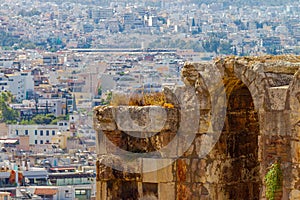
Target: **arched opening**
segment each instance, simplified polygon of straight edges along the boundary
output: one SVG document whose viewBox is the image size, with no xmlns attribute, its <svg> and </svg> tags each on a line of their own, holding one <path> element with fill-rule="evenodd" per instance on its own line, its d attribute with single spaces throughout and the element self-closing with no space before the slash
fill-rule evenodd
<svg viewBox="0 0 300 200">
<path fill-rule="evenodd" d="M 294 170 L 294 172 L 300 172 L 300 144 L 299 140 L 300 136 L 300 85 L 300 68 L 296 74 L 295 72 L 294 79 L 290 85 L 289 92 L 287 93 L 291 96 L 289 96 L 290 113 L 291 133 L 291 138 L 292 138 L 290 142 L 291 149 L 291 153 L 292 169 L 286 170 L 287 172 L 286 173 L 292 174 Z M 299 199 L 300 197 L 300 181 L 299 181 L 297 176 L 294 176 L 291 178 L 287 176 L 289 178 L 285 178 L 287 182 L 287 183 L 291 184 L 291 190 L 289 194 L 289 198 L 292 199 Z"/>
<path fill-rule="evenodd" d="M 225 124 L 220 139 L 215 148 L 219 154 L 220 161 L 219 176 L 219 186 L 223 194 L 223 198 L 228 199 L 235 199 L 252 200 L 259 199 L 261 186 L 259 174 L 259 168 L 260 164 L 258 160 L 258 143 L 259 127 L 258 114 L 255 110 L 253 100 L 251 94 L 246 85 L 239 80 L 230 80 L 225 84 L 227 96 L 227 110 Z"/>
</svg>

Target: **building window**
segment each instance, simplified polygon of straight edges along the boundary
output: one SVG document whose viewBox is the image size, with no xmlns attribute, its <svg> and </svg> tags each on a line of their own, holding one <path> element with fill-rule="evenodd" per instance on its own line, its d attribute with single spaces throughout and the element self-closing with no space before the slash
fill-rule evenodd
<svg viewBox="0 0 300 200">
<path fill-rule="evenodd" d="M 43 130 L 40 130 L 40 136 L 43 136 Z"/>
<path fill-rule="evenodd" d="M 75 195 L 86 195 L 86 190 L 75 190 Z"/>
<path fill-rule="evenodd" d="M 38 131 L 36 129 L 35 131 L 35 135 L 37 135 Z"/>
<path fill-rule="evenodd" d="M 40 144 L 43 144 L 43 140 L 40 140 Z"/>
<path fill-rule="evenodd" d="M 65 193 L 65 198 L 71 198 L 72 197 L 72 193 L 70 192 L 68 191 L 70 190 L 66 190 Z"/>
<path fill-rule="evenodd" d="M 28 130 L 25 130 L 25 135 L 28 135 Z"/>
<path fill-rule="evenodd" d="M 55 135 L 55 131 L 53 129 L 52 133 L 53 137 Z"/>
<path fill-rule="evenodd" d="M 46 140 L 46 143 L 49 144 L 49 140 Z"/>
<path fill-rule="evenodd" d="M 35 140 L 35 144 L 38 144 L 38 142 L 39 141 Z"/>
<path fill-rule="evenodd" d="M 49 136 L 49 130 L 46 130 L 46 136 Z"/>
<path fill-rule="evenodd" d="M 14 131 L 16 132 L 16 135 L 18 135 L 18 130 Z"/>
</svg>

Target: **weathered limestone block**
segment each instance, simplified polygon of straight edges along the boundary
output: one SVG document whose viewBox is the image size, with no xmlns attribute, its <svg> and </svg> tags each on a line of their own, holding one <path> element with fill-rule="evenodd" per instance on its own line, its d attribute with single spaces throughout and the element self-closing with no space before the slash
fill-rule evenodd
<svg viewBox="0 0 300 200">
<path fill-rule="evenodd" d="M 288 85 L 286 86 L 274 87 L 268 88 L 268 92 L 270 105 L 270 109 L 272 110 L 276 110 L 278 111 L 287 109 L 287 94 L 289 86 Z"/>
<path fill-rule="evenodd" d="M 97 191 L 96 195 L 98 196 L 96 196 L 97 200 L 100 199 L 107 199 L 107 182 L 105 181 L 97 181 L 96 188 L 97 186 Z"/>
<path fill-rule="evenodd" d="M 300 190 L 293 190 L 290 192 L 289 199 L 290 200 L 296 200 L 300 199 Z"/>
<path fill-rule="evenodd" d="M 143 175 L 142 173 L 143 178 L 143 182 L 154 183 L 166 183 L 175 181 L 174 176 L 174 163 L 173 165 L 174 160 L 166 159 L 157 159 L 153 158 L 145 159 L 144 157 L 143 162 Z"/>
<path fill-rule="evenodd" d="M 176 175 L 176 181 L 179 182 L 191 182 L 191 176 L 190 163 L 190 159 L 178 159 L 176 165 L 177 163 L 176 168 L 177 166 Z"/>
<path fill-rule="evenodd" d="M 183 78 L 183 80 L 186 85 L 193 86 L 195 85 L 195 83 L 199 76 L 199 71 L 194 64 L 190 63 L 188 63 L 186 64 L 184 69 L 182 69 L 181 74 L 181 75 Z"/>
<path fill-rule="evenodd" d="M 290 187 L 288 188 L 299 190 L 300 186 L 300 169 L 299 164 L 292 164 L 291 167 L 290 173 L 288 177 L 290 178 L 289 185 Z"/>
<path fill-rule="evenodd" d="M 177 127 L 176 126 L 177 117 L 177 113 L 175 109 L 170 109 L 158 106 L 145 106 L 141 107 L 137 106 L 120 106 L 114 109 L 115 116 L 114 116 L 118 129 L 119 130 L 127 132 L 127 131 L 134 132 L 142 132 L 144 133 L 149 132 L 172 131 L 176 131 Z"/>
<path fill-rule="evenodd" d="M 171 200 L 175 199 L 175 183 L 174 182 L 170 183 L 159 183 L 158 186 L 158 191 L 159 199 L 163 200 L 164 199 L 168 200 L 167 199 Z"/>
<path fill-rule="evenodd" d="M 167 108 L 156 106 L 146 106 L 142 107 L 134 106 L 123 106 L 119 107 L 107 106 L 102 107 L 100 106 L 94 109 L 97 116 L 96 121 L 97 125 L 96 129 L 99 128 L 97 140 L 99 148 L 98 147 L 98 152 L 117 153 L 121 149 L 133 152 L 149 152 L 159 150 L 171 141 L 177 133 L 179 124 L 179 118 L 178 109 L 174 108 Z"/>
<path fill-rule="evenodd" d="M 99 106 L 94 109 L 96 117 L 96 129 L 104 131 L 113 131 L 117 129 L 120 131 L 143 132 L 148 132 L 171 131 L 176 131 L 177 125 L 178 112 L 176 109 L 166 108 L 158 106 L 142 106 L 144 107 L 136 106 L 120 106 L 116 107 L 112 106 Z"/>
<path fill-rule="evenodd" d="M 265 115 L 264 119 L 264 123 L 263 125 L 265 133 L 263 134 L 268 135 L 273 135 L 290 136 L 291 134 L 290 116 L 290 112 L 286 110 L 282 111 L 267 111 L 263 114 Z"/>
<path fill-rule="evenodd" d="M 240 62 L 236 62 L 233 67 L 234 67 L 234 73 L 236 76 L 243 77 L 247 71 L 246 69 L 248 68 L 244 65 L 244 64 Z M 247 79 L 251 79 L 247 77 L 246 80 L 250 82 L 249 83 L 253 81 L 253 80 L 251 81 Z"/>
<path fill-rule="evenodd" d="M 200 110 L 200 121 L 198 133 L 204 133 L 208 132 L 209 128 L 211 124 L 211 111 L 209 110 Z"/>
<path fill-rule="evenodd" d="M 286 62 L 282 60 L 278 60 L 274 62 L 264 66 L 264 72 L 268 73 L 281 74 L 289 74 L 293 75 L 299 70 L 300 64 L 299 66 L 299 61 L 296 63 Z"/>
<path fill-rule="evenodd" d="M 137 181 L 141 180 L 142 164 L 141 160 L 139 159 L 131 159 L 127 157 L 122 157 L 114 155 L 100 155 L 102 156 L 98 156 L 98 159 L 96 163 L 97 177 L 96 175 L 97 180 L 124 180 L 128 181 L 129 180 L 133 180 Z"/>
<path fill-rule="evenodd" d="M 205 183 L 207 182 L 206 178 L 208 175 L 206 170 L 207 168 L 207 160 L 203 159 L 199 159 L 195 158 L 197 159 L 192 159 L 191 164 L 191 181 L 197 183 Z"/>
<path fill-rule="evenodd" d="M 222 168 L 221 169 L 221 164 L 227 165 L 223 161 L 218 159 L 219 160 L 215 160 L 207 164 L 207 170 L 206 168 L 207 173 L 206 182 L 210 183 L 214 183 L 216 184 L 220 183 L 220 176 Z M 225 162 L 227 162 L 226 160 Z"/>
<path fill-rule="evenodd" d="M 292 152 L 291 150 L 292 162 L 295 163 L 300 164 L 300 142 L 298 141 L 292 140 L 291 142 L 291 146 Z"/>
<path fill-rule="evenodd" d="M 105 106 L 99 106 L 94 109 L 94 128 L 95 130 L 104 131 L 113 131 L 117 129 L 116 124 L 113 115 L 113 111 L 111 107 Z"/>
</svg>

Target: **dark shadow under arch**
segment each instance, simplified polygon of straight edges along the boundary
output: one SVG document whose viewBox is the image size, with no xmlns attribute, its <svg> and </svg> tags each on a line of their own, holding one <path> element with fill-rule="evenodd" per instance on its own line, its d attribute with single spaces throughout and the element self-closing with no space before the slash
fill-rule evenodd
<svg viewBox="0 0 300 200">
<path fill-rule="evenodd" d="M 227 96 L 227 110 L 225 124 L 219 140 L 215 147 L 221 161 L 221 165 L 219 173 L 219 184 L 218 184 L 226 199 L 239 200 L 252 200 L 259 199 L 261 183 L 259 174 L 260 164 L 258 160 L 258 153 L 259 149 L 258 145 L 259 125 L 258 115 L 255 110 L 253 100 L 250 92 L 246 85 L 239 80 L 235 79 L 226 82 L 225 84 Z"/>
</svg>

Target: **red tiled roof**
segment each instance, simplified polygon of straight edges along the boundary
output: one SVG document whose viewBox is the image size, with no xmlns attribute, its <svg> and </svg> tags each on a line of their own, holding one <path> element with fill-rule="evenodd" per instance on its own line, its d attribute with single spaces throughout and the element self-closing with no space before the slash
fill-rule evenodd
<svg viewBox="0 0 300 200">
<path fill-rule="evenodd" d="M 43 195 L 52 196 L 57 194 L 57 190 L 56 189 L 48 188 L 36 188 L 34 194 L 39 195 Z"/>
</svg>

